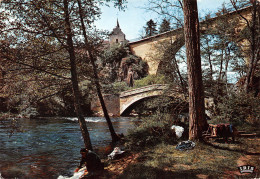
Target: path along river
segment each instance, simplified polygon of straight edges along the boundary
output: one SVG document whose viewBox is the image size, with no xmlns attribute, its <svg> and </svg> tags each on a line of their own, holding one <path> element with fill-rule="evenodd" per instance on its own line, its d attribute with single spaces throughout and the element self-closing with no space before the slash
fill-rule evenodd
<svg viewBox="0 0 260 179">
<path fill-rule="evenodd" d="M 10 137 L 10 128 L 8 128 L 4 125 L 0 123 L 0 178 L 42 178 L 47 179 L 56 178 L 60 175 L 67 176 L 71 176 L 73 172 L 80 160 L 80 156 L 79 149 L 84 146 L 79 127 L 79 125 L 76 118 L 43 118 L 39 119 L 19 119 L 17 125 L 21 126 L 22 132 L 15 132 Z M 111 138 L 107 124 L 104 118 L 92 117 L 90 118 L 86 118 L 87 124 L 90 134 L 92 144 L 96 150 L 107 147 L 111 143 Z M 138 120 L 131 118 L 121 118 L 112 118 L 112 122 L 115 130 L 118 133 L 122 133 L 126 134 L 128 129 L 133 128 Z"/>
</svg>

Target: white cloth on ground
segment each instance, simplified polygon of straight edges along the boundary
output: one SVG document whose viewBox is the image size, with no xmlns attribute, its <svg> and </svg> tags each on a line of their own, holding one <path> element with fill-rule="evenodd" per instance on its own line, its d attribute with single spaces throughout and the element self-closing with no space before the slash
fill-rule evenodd
<svg viewBox="0 0 260 179">
<path fill-rule="evenodd" d="M 177 138 L 180 138 L 182 135 L 184 131 L 184 128 L 180 126 L 178 126 L 174 125 L 170 128 L 175 130 L 175 135 L 176 133 Z"/>
<path fill-rule="evenodd" d="M 86 167 L 84 167 L 82 168 L 77 172 L 74 173 L 72 177 L 60 176 L 56 179 L 78 179 L 84 174 Z"/>
<path fill-rule="evenodd" d="M 125 152 L 126 151 L 120 151 L 122 150 L 118 147 L 115 147 L 113 151 L 111 151 L 113 152 L 108 155 L 108 159 L 113 159 L 117 156 L 115 155 L 119 155 Z"/>
</svg>

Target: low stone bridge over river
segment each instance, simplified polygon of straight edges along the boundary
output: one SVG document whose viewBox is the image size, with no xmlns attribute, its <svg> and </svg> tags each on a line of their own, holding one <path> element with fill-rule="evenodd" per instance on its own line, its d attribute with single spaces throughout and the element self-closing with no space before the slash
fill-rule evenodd
<svg viewBox="0 0 260 179">
<path fill-rule="evenodd" d="M 111 116 L 121 116 L 131 112 L 131 111 L 135 104 L 141 101 L 151 97 L 161 96 L 164 95 L 176 97 L 183 97 L 183 94 L 179 92 L 177 88 L 173 90 L 167 91 L 167 94 L 165 91 L 168 87 L 168 85 L 160 84 L 153 84 L 155 85 L 150 85 L 139 88 L 134 89 L 122 92 L 120 94 L 116 95 L 104 95 L 104 99 L 108 110 Z M 97 111 L 102 111 L 100 104 L 96 104 L 96 106 L 92 107 L 92 110 Z M 97 101 L 99 100 L 95 100 L 93 101 Z"/>
<path fill-rule="evenodd" d="M 167 85 L 157 84 L 153 84 L 155 85 L 151 85 L 139 88 L 126 91 L 122 92 L 119 97 L 120 97 L 120 115 L 122 115 L 129 109 L 137 102 L 146 98 L 163 95 L 164 91 L 167 87 Z"/>
</svg>

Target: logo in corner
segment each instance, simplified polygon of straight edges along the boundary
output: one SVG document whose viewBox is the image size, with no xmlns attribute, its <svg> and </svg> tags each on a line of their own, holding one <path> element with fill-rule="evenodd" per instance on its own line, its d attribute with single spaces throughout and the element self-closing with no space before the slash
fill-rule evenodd
<svg viewBox="0 0 260 179">
<path fill-rule="evenodd" d="M 253 173 L 255 168 L 254 166 L 246 165 L 238 167 L 239 170 L 241 174 L 246 173 Z"/>
</svg>

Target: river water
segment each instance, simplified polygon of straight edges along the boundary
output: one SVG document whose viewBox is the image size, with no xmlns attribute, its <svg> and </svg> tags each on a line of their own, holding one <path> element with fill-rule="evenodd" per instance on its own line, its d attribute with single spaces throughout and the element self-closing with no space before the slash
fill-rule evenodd
<svg viewBox="0 0 260 179">
<path fill-rule="evenodd" d="M 67 176 L 71 176 L 74 170 L 77 166 L 80 160 L 80 155 L 79 151 L 84 145 L 79 126 L 76 118 L 42 118 L 40 119 L 19 119 L 17 125 L 21 127 L 22 131 L 13 133 L 10 137 L 10 128 L 8 128 L 2 124 L 0 124 L 0 177 L 7 178 L 56 178 L 60 175 Z M 90 118 L 86 118 L 87 124 L 93 147 L 99 152 L 108 147 L 111 141 L 111 138 L 107 124 L 104 118 L 92 117 Z M 116 133 L 121 133 L 126 134 L 128 129 L 133 128 L 136 124 L 137 120 L 132 118 L 120 118 L 111 118 Z"/>
</svg>

